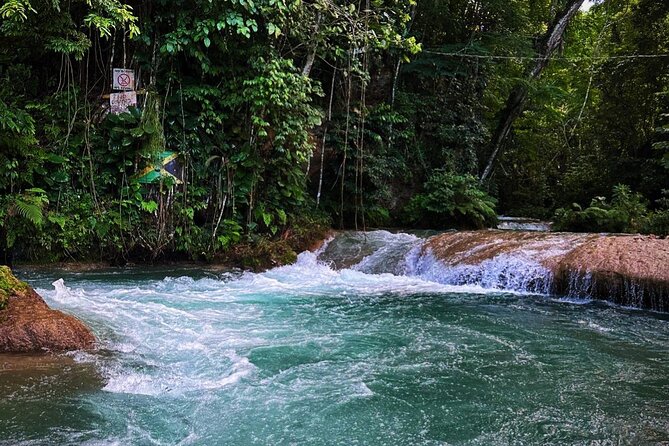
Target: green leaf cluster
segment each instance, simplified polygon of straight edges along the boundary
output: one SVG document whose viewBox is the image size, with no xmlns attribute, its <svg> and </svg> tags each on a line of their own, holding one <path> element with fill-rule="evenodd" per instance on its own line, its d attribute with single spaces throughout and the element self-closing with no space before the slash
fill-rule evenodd
<svg viewBox="0 0 669 446">
<path fill-rule="evenodd" d="M 479 228 L 494 225 L 498 219 L 495 210 L 496 200 L 479 188 L 477 179 L 470 175 L 456 175 L 446 170 L 435 170 L 424 186 L 425 191 L 413 197 L 407 209 L 408 217 L 413 223 L 423 227 L 438 229 L 468 227 Z"/>
</svg>

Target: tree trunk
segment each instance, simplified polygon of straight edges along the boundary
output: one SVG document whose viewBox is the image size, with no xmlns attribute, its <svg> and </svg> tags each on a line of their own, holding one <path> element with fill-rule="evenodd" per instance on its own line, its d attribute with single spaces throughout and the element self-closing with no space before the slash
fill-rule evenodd
<svg viewBox="0 0 669 446">
<path fill-rule="evenodd" d="M 312 68 L 315 60 L 316 54 L 316 46 L 314 46 L 314 47 L 310 52 L 307 57 L 305 64 L 302 71 L 302 75 L 306 77 L 309 77 Z"/>
<path fill-rule="evenodd" d="M 302 76 L 309 77 L 315 60 L 318 44 L 316 38 L 311 47 L 306 59 L 305 64 L 302 70 Z M 314 37 L 318 35 L 321 19 L 321 15 L 322 14 L 318 13 L 314 31 Z"/>
<path fill-rule="evenodd" d="M 491 154 L 485 169 L 480 178 L 480 184 L 484 183 L 492 172 L 495 162 L 516 119 L 522 114 L 525 103 L 528 97 L 528 82 L 523 82 L 515 87 L 512 91 L 501 114 L 500 120 L 490 143 Z M 546 67 L 551 57 L 561 44 L 564 33 L 572 18 L 576 15 L 584 0 L 569 0 L 566 7 L 557 15 L 538 45 L 538 57 L 529 71 L 527 77 L 527 81 L 537 80 Z"/>
</svg>

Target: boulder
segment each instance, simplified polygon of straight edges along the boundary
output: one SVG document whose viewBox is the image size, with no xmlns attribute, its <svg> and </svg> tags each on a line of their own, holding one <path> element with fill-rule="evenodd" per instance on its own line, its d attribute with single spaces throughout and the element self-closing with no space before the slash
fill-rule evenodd
<svg viewBox="0 0 669 446">
<path fill-rule="evenodd" d="M 16 279 L 9 268 L 5 266 L 0 266 L 0 353 L 59 352 L 65 351 L 91 349 L 95 344 L 95 338 L 90 329 L 76 318 L 59 311 L 50 309 L 43 299 L 27 284 Z"/>
</svg>

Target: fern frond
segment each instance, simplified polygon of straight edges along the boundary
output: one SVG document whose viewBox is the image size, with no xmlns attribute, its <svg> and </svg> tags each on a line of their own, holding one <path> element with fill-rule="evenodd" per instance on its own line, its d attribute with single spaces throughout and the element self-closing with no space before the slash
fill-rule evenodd
<svg viewBox="0 0 669 446">
<path fill-rule="evenodd" d="M 36 226 L 41 226 L 43 219 L 43 215 L 41 207 L 37 205 L 30 203 L 24 201 L 20 199 L 15 199 L 14 206 L 18 214 L 26 219 Z"/>
</svg>

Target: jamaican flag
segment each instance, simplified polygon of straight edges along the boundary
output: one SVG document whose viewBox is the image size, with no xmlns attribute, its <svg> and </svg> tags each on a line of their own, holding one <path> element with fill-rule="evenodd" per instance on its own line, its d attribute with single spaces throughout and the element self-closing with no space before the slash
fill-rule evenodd
<svg viewBox="0 0 669 446">
<path fill-rule="evenodd" d="M 155 163 L 153 166 L 149 166 L 140 172 L 135 177 L 139 183 L 146 184 L 156 184 L 170 177 L 176 185 L 182 183 L 183 170 L 179 162 L 179 154 L 171 151 L 164 151 L 159 154 Z"/>
</svg>

